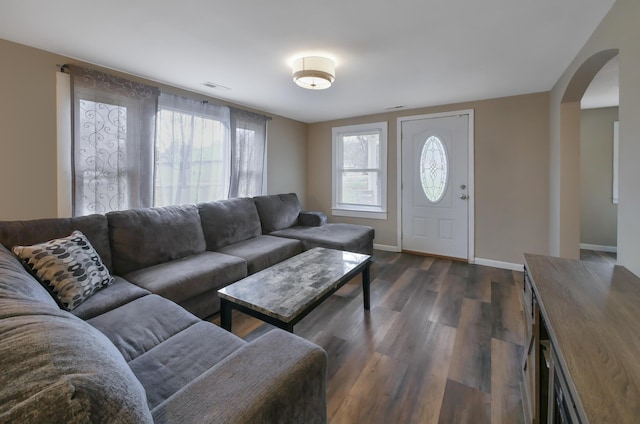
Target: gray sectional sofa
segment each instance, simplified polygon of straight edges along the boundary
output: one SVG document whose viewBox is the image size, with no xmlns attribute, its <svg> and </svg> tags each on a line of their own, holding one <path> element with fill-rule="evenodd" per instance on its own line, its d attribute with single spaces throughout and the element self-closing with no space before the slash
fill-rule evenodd
<svg viewBox="0 0 640 424">
<path fill-rule="evenodd" d="M 124 422 L 202 423 L 245 422 L 326 422 L 326 354 L 321 348 L 291 334 L 276 329 L 249 343 L 201 319 L 219 311 L 217 289 L 312 247 L 319 246 L 371 253 L 374 233 L 369 227 L 328 224 L 323 214 L 302 212 L 296 195 L 287 194 L 190 205 L 120 211 L 84 217 L 0 222 L 0 422 Z M 82 231 L 116 281 L 95 293 L 70 312 L 62 309 L 51 294 L 25 268 L 9 249 L 17 245 L 31 245 L 67 236 L 74 230 Z"/>
<path fill-rule="evenodd" d="M 99 233 L 100 238 L 107 236 L 110 247 L 113 273 L 136 285 L 175 302 L 200 318 L 205 318 L 219 311 L 218 289 L 267 267 L 314 247 L 323 247 L 369 254 L 373 251 L 374 230 L 370 227 L 346 224 L 327 224 L 323 213 L 302 211 L 296 194 L 284 194 L 234 199 L 190 205 L 118 211 L 96 216 L 96 220 L 107 219 L 108 231 Z M 0 243 L 2 243 L 2 227 L 0 223 Z"/>
</svg>

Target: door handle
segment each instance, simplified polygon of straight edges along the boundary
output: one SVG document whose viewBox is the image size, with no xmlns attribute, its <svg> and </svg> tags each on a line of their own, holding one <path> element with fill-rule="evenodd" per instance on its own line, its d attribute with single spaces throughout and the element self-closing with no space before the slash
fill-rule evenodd
<svg viewBox="0 0 640 424">
<path fill-rule="evenodd" d="M 458 197 L 463 200 L 469 199 L 468 198 L 468 196 L 466 194 L 462 194 Z"/>
</svg>

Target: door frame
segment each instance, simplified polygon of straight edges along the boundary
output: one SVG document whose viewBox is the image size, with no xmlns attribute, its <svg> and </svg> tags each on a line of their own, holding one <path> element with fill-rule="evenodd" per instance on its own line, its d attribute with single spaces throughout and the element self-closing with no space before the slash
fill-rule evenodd
<svg viewBox="0 0 640 424">
<path fill-rule="evenodd" d="M 475 262 L 475 194 L 474 171 L 474 109 L 459 110 L 439 113 L 435 113 L 401 117 L 397 117 L 397 214 L 398 218 L 397 237 L 397 244 L 399 251 L 402 251 L 402 147 L 402 123 L 408 121 L 448 117 L 463 115 L 468 115 L 468 197 L 468 236 L 467 259 L 469 263 Z"/>
</svg>

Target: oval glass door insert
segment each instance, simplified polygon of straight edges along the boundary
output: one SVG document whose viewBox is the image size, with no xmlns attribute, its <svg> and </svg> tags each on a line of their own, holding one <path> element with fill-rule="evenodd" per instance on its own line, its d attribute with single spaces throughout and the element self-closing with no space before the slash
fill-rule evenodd
<svg viewBox="0 0 640 424">
<path fill-rule="evenodd" d="M 424 192 L 426 196 L 431 202 L 436 203 L 440 201 L 445 193 L 448 179 L 448 161 L 445 147 L 441 139 L 435 136 L 430 136 L 425 142 L 423 146 L 419 163 L 421 184 Z"/>
</svg>

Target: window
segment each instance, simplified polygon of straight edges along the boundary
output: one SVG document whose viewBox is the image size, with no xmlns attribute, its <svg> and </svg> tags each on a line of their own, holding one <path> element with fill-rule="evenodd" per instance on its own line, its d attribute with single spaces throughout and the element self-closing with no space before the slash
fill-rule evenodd
<svg viewBox="0 0 640 424">
<path fill-rule="evenodd" d="M 386 188 L 387 122 L 365 124 L 333 128 L 333 215 L 381 219 L 386 219 Z"/>
<path fill-rule="evenodd" d="M 250 112 L 168 94 L 160 93 L 157 124 L 155 185 L 155 205 L 190 204 L 236 197 L 250 197 L 263 194 L 266 145 L 266 117 Z"/>
<path fill-rule="evenodd" d="M 68 101 L 58 100 L 58 107 L 66 107 L 67 112 L 59 115 L 71 121 L 69 150 L 70 158 L 69 168 L 71 189 L 68 195 L 63 196 L 70 205 L 72 217 L 132 208 L 198 203 L 235 197 L 250 197 L 263 194 L 265 186 L 267 117 L 251 112 L 160 92 L 158 88 L 135 82 L 99 71 L 76 66 L 65 66 L 70 72 L 69 82 L 58 81 L 59 89 L 66 88 L 70 94 Z"/>
<path fill-rule="evenodd" d="M 444 195 L 447 184 L 448 174 L 448 164 L 446 150 L 441 139 L 435 136 L 430 136 L 425 142 L 422 149 L 420 161 L 420 178 L 422 187 L 425 194 L 429 201 L 433 203 L 438 203 Z"/>
<path fill-rule="evenodd" d="M 164 206 L 178 204 L 194 204 L 207 201 L 225 199 L 228 193 L 230 168 L 229 111 L 227 107 L 219 106 L 192 99 L 160 93 L 156 130 L 155 153 L 154 206 Z"/>
<path fill-rule="evenodd" d="M 73 118 L 72 167 L 72 215 L 79 216 L 94 213 L 104 213 L 114 210 L 151 206 L 153 195 L 153 148 L 154 120 L 157 110 L 158 89 L 97 71 L 70 65 L 72 94 L 71 101 Z"/>
<path fill-rule="evenodd" d="M 254 113 L 237 109 L 231 109 L 231 171 L 229 191 L 229 197 L 250 197 L 262 194 L 266 194 L 265 173 L 267 121 L 264 116 L 254 114 Z"/>
<path fill-rule="evenodd" d="M 83 167 L 77 166 L 78 173 L 76 191 L 78 198 L 84 200 L 81 215 L 117 209 L 124 209 L 129 207 L 130 197 L 124 194 L 128 192 L 127 183 L 128 179 L 126 166 L 127 160 L 127 107 L 122 105 L 79 99 L 78 129 L 79 133 L 77 144 L 82 147 L 76 151 L 76 161 L 88 165 Z M 97 200 L 103 199 L 104 203 Z"/>
</svg>

